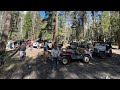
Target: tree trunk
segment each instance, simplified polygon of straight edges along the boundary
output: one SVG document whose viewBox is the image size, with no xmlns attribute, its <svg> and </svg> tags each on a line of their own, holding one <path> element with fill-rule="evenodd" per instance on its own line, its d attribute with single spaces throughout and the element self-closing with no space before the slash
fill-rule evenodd
<svg viewBox="0 0 120 90">
<path fill-rule="evenodd" d="M 33 41 L 35 37 L 35 23 L 36 15 L 36 11 L 32 11 L 32 37 Z"/>
<path fill-rule="evenodd" d="M 120 49 L 120 32 L 118 30 L 118 41 L 117 39 L 118 45 L 118 49 Z"/>
<path fill-rule="evenodd" d="M 120 10 L 119 12 L 119 26 L 118 37 L 118 49 L 120 49 Z"/>
<path fill-rule="evenodd" d="M 40 11 L 36 11 L 36 39 L 37 39 L 39 35 L 40 25 L 41 21 L 40 20 Z"/>
<path fill-rule="evenodd" d="M 57 41 L 58 31 L 58 12 L 57 10 L 56 14 L 55 27 L 55 31 L 53 31 L 53 47 L 56 43 L 57 45 Z"/>
<path fill-rule="evenodd" d="M 10 30 L 10 26 L 11 18 L 11 12 L 13 11 L 5 11 L 5 21 L 2 33 L 0 45 L 0 52 L 3 51 L 5 51 L 8 38 L 8 34 Z"/>
<path fill-rule="evenodd" d="M 93 28 L 92 33 L 92 37 L 93 41 L 95 41 L 95 37 L 94 39 L 95 35 L 95 31 L 94 33 L 95 29 L 95 14 L 93 10 L 92 12 L 92 18 L 93 22 L 93 26 L 92 30 Z"/>
<path fill-rule="evenodd" d="M 65 14 L 65 24 L 66 22 L 65 27 L 65 43 L 67 39 L 66 40 L 67 36 L 67 29 L 66 24 L 67 26 L 67 21 L 68 11 L 66 11 Z"/>
<path fill-rule="evenodd" d="M 65 26 L 65 42 L 66 40 L 67 35 L 66 32 L 67 34 L 66 28 L 66 24 Z"/>
</svg>

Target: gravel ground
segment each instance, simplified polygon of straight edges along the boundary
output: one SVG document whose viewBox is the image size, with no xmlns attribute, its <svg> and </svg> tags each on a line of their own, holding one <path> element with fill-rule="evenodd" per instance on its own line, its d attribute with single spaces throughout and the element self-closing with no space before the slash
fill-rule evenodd
<svg viewBox="0 0 120 90">
<path fill-rule="evenodd" d="M 0 79 L 120 79 L 120 50 L 116 49 L 113 49 L 113 55 L 112 57 L 108 57 L 105 59 L 101 59 L 98 57 L 94 57 L 94 61 L 90 61 L 90 63 L 86 64 L 87 63 L 83 63 L 80 61 L 73 61 L 71 62 L 67 65 L 58 64 L 59 71 L 52 71 L 50 68 L 50 62 L 48 59 L 47 65 L 45 62 L 42 55 L 43 53 L 43 49 L 37 49 L 35 48 L 31 50 L 30 49 L 29 47 L 27 50 L 27 56 L 25 60 L 21 61 L 20 62 L 18 58 L 19 53 L 17 53 L 11 60 L 7 60 L 9 61 L 5 64 L 6 65 L 0 66 Z"/>
</svg>

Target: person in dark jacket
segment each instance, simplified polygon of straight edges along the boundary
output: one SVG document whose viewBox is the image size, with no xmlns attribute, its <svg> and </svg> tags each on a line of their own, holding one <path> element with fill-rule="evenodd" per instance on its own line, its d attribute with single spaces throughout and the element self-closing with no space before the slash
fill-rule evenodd
<svg viewBox="0 0 120 90">
<path fill-rule="evenodd" d="M 48 55 L 48 44 L 47 40 L 45 40 L 44 45 L 44 56 L 45 62 L 47 65 Z"/>
<path fill-rule="evenodd" d="M 20 56 L 20 60 L 24 59 L 26 56 L 26 44 L 25 46 L 24 42 L 20 42 L 20 48 L 19 46 Z"/>
</svg>

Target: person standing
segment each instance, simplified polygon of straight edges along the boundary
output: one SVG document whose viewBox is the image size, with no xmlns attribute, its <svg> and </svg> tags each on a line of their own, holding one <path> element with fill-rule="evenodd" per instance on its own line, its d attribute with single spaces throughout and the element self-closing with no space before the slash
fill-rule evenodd
<svg viewBox="0 0 120 90">
<path fill-rule="evenodd" d="M 8 47 L 10 50 L 10 39 L 8 42 Z"/>
<path fill-rule="evenodd" d="M 60 55 L 60 51 L 56 44 L 53 46 L 52 52 L 51 50 L 52 62 L 52 68 L 53 70 L 57 70 L 59 68 L 57 66 L 59 57 Z"/>
<path fill-rule="evenodd" d="M 44 45 L 44 58 L 46 63 L 47 63 L 48 55 L 48 44 L 47 40 L 45 40 Z"/>
<path fill-rule="evenodd" d="M 35 42 L 31 39 L 29 42 L 30 51 L 32 51 L 33 47 L 33 42 Z"/>
<path fill-rule="evenodd" d="M 20 56 L 20 60 L 21 60 L 25 59 L 26 55 L 26 45 L 24 44 L 24 40 L 23 42 L 20 42 L 20 48 L 19 46 Z"/>
<path fill-rule="evenodd" d="M 5 63 L 4 59 L 5 61 L 4 57 L 6 56 L 5 47 L 5 41 L 1 41 L 0 44 L 0 65 L 2 65 Z"/>
<path fill-rule="evenodd" d="M 10 49 L 14 48 L 12 46 L 12 39 L 10 42 Z"/>
</svg>

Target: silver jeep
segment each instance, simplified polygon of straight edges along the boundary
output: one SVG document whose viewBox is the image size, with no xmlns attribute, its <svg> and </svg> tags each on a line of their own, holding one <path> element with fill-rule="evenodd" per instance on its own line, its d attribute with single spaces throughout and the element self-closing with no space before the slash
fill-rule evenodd
<svg viewBox="0 0 120 90">
<path fill-rule="evenodd" d="M 99 57 L 104 58 L 107 56 L 112 56 L 112 47 L 110 43 L 97 43 L 99 42 L 95 43 L 93 50 L 92 49 L 93 55 L 101 56 Z"/>
</svg>

